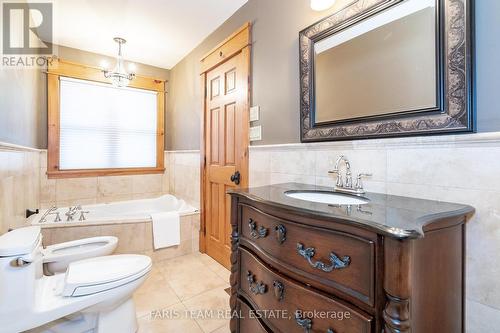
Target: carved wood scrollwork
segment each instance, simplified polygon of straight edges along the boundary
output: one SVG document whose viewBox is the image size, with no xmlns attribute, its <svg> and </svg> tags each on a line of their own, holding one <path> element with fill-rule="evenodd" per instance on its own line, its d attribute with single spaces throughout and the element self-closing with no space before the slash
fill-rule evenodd
<svg viewBox="0 0 500 333">
<path fill-rule="evenodd" d="M 410 311 L 409 306 L 410 302 L 409 299 L 403 299 L 386 294 L 388 300 L 385 308 L 383 312 L 383 316 L 385 324 L 384 333 L 401 333 L 410 332 L 411 323 L 410 322 Z"/>
<path fill-rule="evenodd" d="M 239 283 L 239 276 L 238 272 L 239 268 L 239 251 L 238 251 L 240 236 L 240 232 L 238 226 L 237 198 L 232 198 L 231 203 L 231 252 L 230 261 L 231 265 L 230 284 L 231 291 L 230 294 L 230 305 L 231 309 L 237 309 L 237 291 Z M 230 321 L 230 331 L 233 333 L 237 332 L 238 321 L 237 317 L 233 315 Z"/>
</svg>

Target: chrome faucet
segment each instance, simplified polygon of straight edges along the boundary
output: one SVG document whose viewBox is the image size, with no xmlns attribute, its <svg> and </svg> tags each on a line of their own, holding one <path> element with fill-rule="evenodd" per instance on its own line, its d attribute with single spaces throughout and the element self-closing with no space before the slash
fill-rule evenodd
<svg viewBox="0 0 500 333">
<path fill-rule="evenodd" d="M 334 167 L 334 170 L 327 172 L 330 174 L 337 174 L 336 184 L 334 190 L 340 192 L 355 194 L 361 194 L 365 193 L 362 181 L 362 177 L 373 176 L 369 173 L 359 173 L 356 178 L 356 183 L 353 185 L 351 169 L 350 163 L 348 159 L 342 154 L 337 160 Z M 340 171 L 340 165 L 343 161 L 346 168 L 345 181 L 344 181 Z"/>
<path fill-rule="evenodd" d="M 82 209 L 81 205 L 79 205 L 72 207 L 70 206 L 65 214 L 67 218 L 66 220 L 67 222 L 72 221 L 73 221 L 74 217 L 78 210 L 82 210 Z"/>
<path fill-rule="evenodd" d="M 91 212 L 87 211 L 85 211 L 81 210 L 80 213 L 79 221 L 85 221 L 86 219 L 85 215 L 83 214 L 87 214 Z"/>
<path fill-rule="evenodd" d="M 51 215 L 55 214 L 56 215 L 54 221 L 55 222 L 61 222 L 62 220 L 60 216 L 60 212 L 56 211 L 57 212 L 50 213 L 47 215 Z"/>
</svg>

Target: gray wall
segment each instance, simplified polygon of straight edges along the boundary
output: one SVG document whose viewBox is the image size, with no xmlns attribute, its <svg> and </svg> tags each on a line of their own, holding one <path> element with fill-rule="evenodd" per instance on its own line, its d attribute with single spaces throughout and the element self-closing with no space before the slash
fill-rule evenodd
<svg viewBox="0 0 500 333">
<path fill-rule="evenodd" d="M 47 121 L 46 76 L 42 70 L 26 69 L 8 69 L 0 68 L 0 141 L 41 149 L 47 148 Z M 113 58 L 76 49 L 60 46 L 54 46 L 54 52 L 59 58 L 92 66 L 99 66 L 102 60 L 107 60 L 111 64 L 115 63 Z M 169 79 L 169 70 L 137 63 L 137 74 L 165 80 Z"/>
<path fill-rule="evenodd" d="M 0 141 L 15 144 L 37 148 L 41 148 L 46 140 L 46 76 L 40 69 L 23 69 L 1 68 L 0 71 Z"/>
<path fill-rule="evenodd" d="M 246 4 L 172 69 L 169 83 L 170 91 L 167 113 L 167 149 L 173 150 L 192 149 L 199 149 L 200 137 L 201 90 L 199 76 L 200 69 L 199 62 L 202 56 L 243 24 L 249 21 L 253 23 L 252 34 L 252 104 L 261 106 L 260 121 L 255 123 L 263 125 L 263 140 L 257 144 L 299 142 L 299 107 L 298 32 L 312 23 L 333 12 L 338 5 L 326 12 L 316 12 L 311 10 L 309 0 L 250 0 Z M 338 0 L 339 5 L 343 2 Z"/>
<path fill-rule="evenodd" d="M 299 142 L 299 74 L 298 35 L 299 31 L 320 19 L 332 13 L 344 4 L 346 0 L 340 0 L 332 9 L 322 12 L 314 12 L 309 8 L 310 0 L 250 0 L 245 5 L 171 70 L 170 91 L 167 113 L 167 150 L 198 149 L 199 143 L 201 102 L 201 91 L 199 77 L 199 61 L 202 55 L 247 21 L 253 22 L 253 53 L 252 84 L 253 104 L 261 107 L 261 119 L 257 124 L 263 125 L 263 140 L 254 144 L 268 144 L 293 143 Z M 500 112 L 496 98 L 500 90 L 500 62 L 497 57 L 500 52 L 500 0 L 476 0 L 477 91 L 478 131 L 500 131 Z"/>
</svg>

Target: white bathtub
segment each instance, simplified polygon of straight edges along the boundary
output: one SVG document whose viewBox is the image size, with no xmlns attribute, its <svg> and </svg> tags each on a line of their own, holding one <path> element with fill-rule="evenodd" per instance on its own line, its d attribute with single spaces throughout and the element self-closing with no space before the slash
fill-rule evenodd
<svg viewBox="0 0 500 333">
<path fill-rule="evenodd" d="M 151 222 L 151 213 L 174 211 L 178 211 L 181 216 L 189 215 L 197 213 L 197 209 L 189 205 L 183 200 L 177 198 L 171 195 L 164 195 L 157 198 L 125 201 L 106 204 L 82 205 L 82 211 L 89 211 L 85 215 L 86 221 L 79 221 L 80 215 L 80 210 L 75 214 L 72 221 L 67 221 L 66 213 L 70 207 L 63 207 L 51 212 L 52 213 L 58 212 L 62 221 L 58 222 L 54 222 L 56 215 L 54 214 L 47 215 L 42 222 L 43 217 L 48 210 L 43 211 L 33 217 L 31 224 L 40 226 L 43 228 L 48 228 L 68 226 L 75 226 L 96 225 L 126 223 Z"/>
</svg>

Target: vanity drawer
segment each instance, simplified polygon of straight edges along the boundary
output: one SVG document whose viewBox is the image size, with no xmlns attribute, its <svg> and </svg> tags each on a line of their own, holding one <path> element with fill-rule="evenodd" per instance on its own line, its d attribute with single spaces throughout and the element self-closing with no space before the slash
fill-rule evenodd
<svg viewBox="0 0 500 333">
<path fill-rule="evenodd" d="M 247 250 L 240 248 L 240 294 L 249 299 L 250 303 L 254 304 L 257 312 L 263 315 L 263 319 L 272 328 L 281 332 L 298 333 L 304 332 L 308 325 L 311 332 L 333 332 L 337 333 L 346 332 L 352 333 L 365 332 L 371 332 L 373 318 L 367 315 L 321 294 L 278 273 L 274 272 Z M 275 310 L 266 315 L 266 310 Z"/>
<path fill-rule="evenodd" d="M 251 310 L 249 306 L 239 299 L 237 299 L 237 305 L 239 309 L 238 330 L 239 333 L 274 333 L 267 330 L 259 320 L 255 314 L 255 311 Z"/>
<path fill-rule="evenodd" d="M 340 292 L 360 301 L 369 306 L 374 307 L 375 289 L 375 241 L 344 232 L 308 226 L 281 219 L 263 212 L 245 204 L 240 204 L 241 214 L 241 231 L 242 237 L 240 243 L 253 248 L 264 260 L 295 278 L 303 281 L 319 289 L 334 293 Z"/>
</svg>

